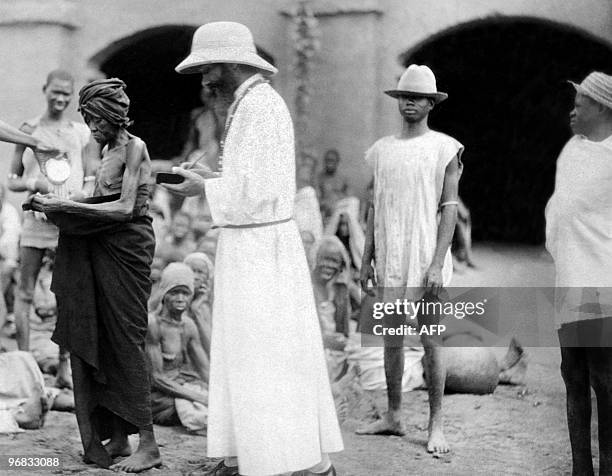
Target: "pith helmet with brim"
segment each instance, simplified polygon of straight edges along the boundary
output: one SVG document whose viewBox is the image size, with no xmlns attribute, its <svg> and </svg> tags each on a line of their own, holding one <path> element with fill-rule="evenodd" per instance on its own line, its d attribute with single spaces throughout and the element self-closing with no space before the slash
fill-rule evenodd
<svg viewBox="0 0 612 476">
<path fill-rule="evenodd" d="M 599 72 L 592 72 L 579 84 L 569 81 L 574 87 L 576 91 L 590 97 L 593 100 L 611 109 L 612 109 L 612 76 Z"/>
<path fill-rule="evenodd" d="M 212 22 L 199 27 L 194 34 L 190 54 L 175 68 L 177 72 L 183 74 L 198 73 L 202 66 L 210 64 L 227 63 L 243 64 L 255 67 L 271 75 L 276 74 L 277 69 L 257 54 L 252 34 L 246 26 L 235 22 Z"/>
<path fill-rule="evenodd" d="M 384 91 L 386 94 L 392 97 L 397 98 L 407 95 L 414 95 L 426 97 L 434 99 L 436 104 L 448 99 L 448 94 L 443 92 L 438 92 L 435 75 L 430 68 L 424 65 L 411 64 L 405 71 L 400 78 L 396 89 Z"/>
</svg>

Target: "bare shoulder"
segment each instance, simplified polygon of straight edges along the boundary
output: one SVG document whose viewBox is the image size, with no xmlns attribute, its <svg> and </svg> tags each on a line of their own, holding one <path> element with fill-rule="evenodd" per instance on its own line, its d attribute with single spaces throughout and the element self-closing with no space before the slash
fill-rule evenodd
<svg viewBox="0 0 612 476">
<path fill-rule="evenodd" d="M 145 162 L 150 162 L 145 142 L 141 139 L 139 137 L 130 135 L 129 141 L 126 146 L 126 162 L 134 167 L 138 168 Z"/>
<path fill-rule="evenodd" d="M 199 334 L 195 323 L 192 317 L 185 314 L 183 318 L 185 334 L 187 338 L 195 337 L 199 337 Z"/>
<path fill-rule="evenodd" d="M 127 147 L 128 154 L 133 153 L 141 152 L 145 150 L 146 149 L 146 145 L 144 141 L 140 138 L 136 136 L 132 135 L 130 135 L 129 140 L 126 147 Z"/>
</svg>

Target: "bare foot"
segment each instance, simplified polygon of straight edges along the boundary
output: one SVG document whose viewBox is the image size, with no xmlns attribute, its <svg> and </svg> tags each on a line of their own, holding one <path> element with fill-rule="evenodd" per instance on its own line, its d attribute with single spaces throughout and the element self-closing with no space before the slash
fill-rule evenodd
<svg viewBox="0 0 612 476">
<path fill-rule="evenodd" d="M 21 429 L 41 429 L 44 425 L 46 415 L 49 409 L 47 399 L 42 395 L 42 391 L 36 391 L 26 402 L 22 403 L 14 414 L 15 420 Z"/>
<path fill-rule="evenodd" d="M 500 372 L 499 379 L 499 383 L 503 384 L 518 385 L 523 385 L 525 381 L 527 369 L 527 355 L 523 353 L 523 356 L 511 367 L 504 371 Z"/>
<path fill-rule="evenodd" d="M 160 454 L 158 448 L 152 449 L 147 448 L 145 449 L 139 447 L 137 451 L 127 458 L 111 466 L 110 469 L 114 471 L 120 471 L 137 473 L 154 467 L 159 467 L 162 463 Z"/>
<path fill-rule="evenodd" d="M 508 348 L 508 351 L 501 364 L 499 379 L 499 383 L 506 384 L 519 385 L 524 384 L 526 375 L 528 358 L 527 354 L 515 338 L 513 338 Z"/>
<path fill-rule="evenodd" d="M 405 428 L 400 420 L 393 419 L 389 413 L 386 413 L 382 418 L 356 430 L 356 434 L 363 435 L 380 435 L 405 436 Z"/>
<path fill-rule="evenodd" d="M 427 450 L 429 453 L 440 454 L 448 453 L 451 450 L 445 438 L 442 428 L 435 428 L 429 432 L 429 436 L 427 446 Z"/>
<path fill-rule="evenodd" d="M 73 389 L 73 384 L 71 372 L 69 364 L 67 360 L 60 359 L 57 371 L 56 380 L 55 386 L 59 388 L 66 388 Z"/>
<path fill-rule="evenodd" d="M 104 445 L 105 450 L 107 451 L 112 458 L 119 457 L 119 456 L 126 457 L 131 455 L 132 453 L 131 447 L 126 436 L 125 438 L 115 440 L 111 439 L 108 443 Z"/>
<path fill-rule="evenodd" d="M 52 403 L 51 410 L 60 411 L 65 411 L 69 412 L 74 411 L 75 407 L 74 395 L 72 390 L 67 389 L 63 389 L 55 398 Z"/>
<path fill-rule="evenodd" d="M 510 368 L 516 364 L 524 354 L 524 350 L 516 338 L 513 337 L 510 342 L 506 353 L 504 357 L 500 363 L 500 370 L 506 370 Z"/>
</svg>

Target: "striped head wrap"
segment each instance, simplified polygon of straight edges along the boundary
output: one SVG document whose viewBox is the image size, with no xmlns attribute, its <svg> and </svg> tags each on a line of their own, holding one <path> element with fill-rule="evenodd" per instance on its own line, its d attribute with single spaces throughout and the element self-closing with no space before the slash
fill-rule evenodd
<svg viewBox="0 0 612 476">
<path fill-rule="evenodd" d="M 125 128 L 132 124 L 128 116 L 130 101 L 125 91 L 126 85 L 123 81 L 117 78 L 103 79 L 93 81 L 83 87 L 79 93 L 79 112 L 84 115 L 86 114 L 103 118 L 112 124 Z"/>
</svg>

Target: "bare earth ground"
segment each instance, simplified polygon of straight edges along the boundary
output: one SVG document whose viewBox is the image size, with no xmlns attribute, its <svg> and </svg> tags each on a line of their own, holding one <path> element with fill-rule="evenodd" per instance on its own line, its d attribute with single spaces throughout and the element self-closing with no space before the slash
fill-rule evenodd
<svg viewBox="0 0 612 476">
<path fill-rule="evenodd" d="M 356 436 L 353 431 L 362 421 L 375 413 L 371 401 L 382 412 L 386 405 L 384 392 L 375 392 L 371 397 L 351 402 L 349 408 L 352 412 L 342 426 L 346 451 L 332 456 L 339 475 L 348 476 L 396 476 L 431 474 L 467 475 L 530 474 L 558 475 L 569 474 L 571 467 L 565 412 L 565 394 L 559 371 L 559 348 L 529 348 L 530 359 L 526 385 L 521 387 L 499 386 L 493 395 L 447 395 L 444 402 L 446 432 L 452 451 L 448 457 L 434 458 L 426 452 L 427 398 L 426 390 L 410 392 L 404 396 L 405 421 L 408 429 L 406 437 Z M 552 265 L 540 248 L 481 245 L 476 248 L 475 258 L 479 268 L 455 275 L 454 284 L 459 286 L 486 285 L 550 285 L 552 281 Z M 28 431 L 11 437 L 0 436 L 0 455 L 59 456 L 62 462 L 62 470 L 40 472 L 35 474 L 114 474 L 81 463 L 81 446 L 75 419 L 72 414 L 50 412 L 43 430 Z M 187 473 L 208 461 L 204 458 L 206 438 L 202 436 L 192 436 L 180 428 L 155 427 L 164 463 L 163 468 L 146 471 L 145 475 L 179 475 Z M 593 448 L 597 447 L 596 410 L 593 411 Z M 9 475 L 32 474 L 32 471 L 9 471 Z"/>
</svg>

